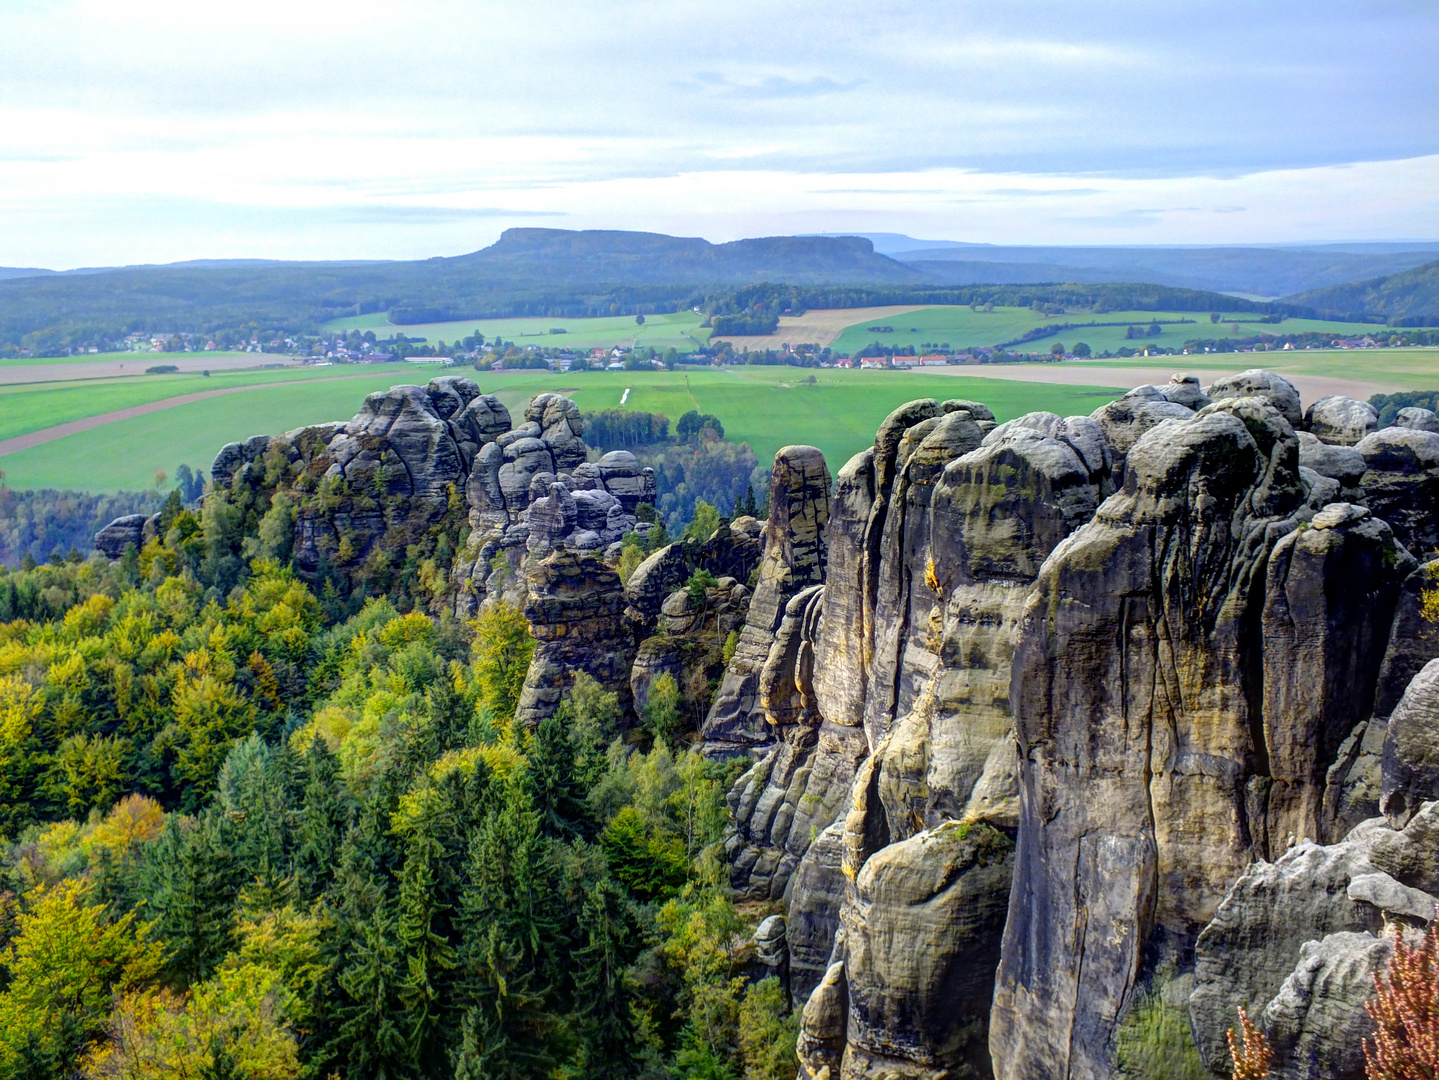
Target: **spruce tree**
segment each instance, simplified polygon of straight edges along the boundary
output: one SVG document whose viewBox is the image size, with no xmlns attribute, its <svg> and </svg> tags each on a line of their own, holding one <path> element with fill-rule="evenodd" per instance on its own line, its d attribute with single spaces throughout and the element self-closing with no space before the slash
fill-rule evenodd
<svg viewBox="0 0 1439 1080">
<path fill-rule="evenodd" d="M 319 896 L 332 880 L 348 814 L 338 783 L 338 764 L 321 737 L 312 741 L 302 763 L 302 794 L 295 820 L 293 889 L 301 900 L 310 901 Z"/>
</svg>

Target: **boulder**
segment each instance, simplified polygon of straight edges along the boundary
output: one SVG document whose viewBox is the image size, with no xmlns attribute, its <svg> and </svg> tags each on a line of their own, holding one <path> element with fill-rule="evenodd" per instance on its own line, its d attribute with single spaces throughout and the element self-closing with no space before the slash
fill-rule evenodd
<svg viewBox="0 0 1439 1080">
<path fill-rule="evenodd" d="M 1333 446 L 1320 441 L 1318 437 L 1307 431 L 1297 432 L 1300 464 L 1320 475 L 1335 480 L 1345 489 L 1357 489 L 1366 469 L 1363 455 L 1355 449 L 1345 446 Z"/>
<path fill-rule="evenodd" d="M 1417 407 L 1407 407 L 1397 411 L 1393 426 L 1439 433 L 1439 418 L 1433 410 Z"/>
<path fill-rule="evenodd" d="M 630 451 L 618 450 L 605 453 L 595 465 L 599 479 L 605 490 L 618 499 L 627 513 L 633 514 L 640 503 L 654 504 L 657 489 L 653 470 L 642 466 Z"/>
<path fill-rule="evenodd" d="M 1301 427 L 1304 418 L 1299 393 L 1292 383 L 1280 376 L 1260 369 L 1250 369 L 1235 375 L 1222 377 L 1205 389 L 1205 394 L 1214 401 L 1235 397 L 1258 397 L 1269 403 L 1296 429 Z"/>
<path fill-rule="evenodd" d="M 1112 456 L 1114 479 L 1116 484 L 1122 479 L 1125 457 L 1146 431 L 1168 418 L 1182 420 L 1193 416 L 1193 410 L 1166 397 L 1154 386 L 1142 386 L 1098 409 L 1092 415 L 1102 430 Z"/>
<path fill-rule="evenodd" d="M 1439 802 L 1424 802 L 1401 831 L 1388 831 L 1377 835 L 1370 849 L 1369 856 L 1374 867 L 1404 885 L 1429 893 L 1439 893 Z M 1423 918 L 1433 917 L 1430 911 Z"/>
<path fill-rule="evenodd" d="M 1378 428 L 1378 411 L 1370 404 L 1342 396 L 1330 395 L 1317 400 L 1305 411 L 1303 427 L 1324 443 L 1352 447 Z"/>
<path fill-rule="evenodd" d="M 122 557 L 127 547 L 133 545 L 138 549 L 143 546 L 142 536 L 148 515 L 140 514 L 119 516 L 95 534 L 94 547 L 109 560 L 116 560 Z"/>
<path fill-rule="evenodd" d="M 1172 376 L 1169 384 L 1157 388 L 1166 399 L 1196 411 L 1211 403 L 1212 399 L 1202 389 L 1199 378 L 1193 374 L 1177 373 Z"/>
<path fill-rule="evenodd" d="M 1360 481 L 1364 504 L 1390 524 L 1401 543 L 1419 558 L 1427 557 L 1439 544 L 1439 433 L 1392 426 L 1366 436 L 1355 447 L 1364 458 L 1365 470 Z"/>
</svg>

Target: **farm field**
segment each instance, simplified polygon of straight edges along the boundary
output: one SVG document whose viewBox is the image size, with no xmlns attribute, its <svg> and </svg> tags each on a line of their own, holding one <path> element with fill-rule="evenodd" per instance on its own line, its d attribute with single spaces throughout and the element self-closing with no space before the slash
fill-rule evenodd
<svg viewBox="0 0 1439 1080">
<path fill-rule="evenodd" d="M 1297 350 L 1247 354 L 1204 354 L 1183 356 L 1122 358 L 1091 361 L 1066 361 L 1063 367 L 1084 370 L 1172 367 L 1174 371 L 1191 370 L 1195 372 L 1263 368 L 1290 378 L 1319 377 L 1352 380 L 1358 382 L 1381 384 L 1389 388 L 1414 390 L 1439 388 L 1439 347 L 1333 350 Z"/>
<path fill-rule="evenodd" d="M 921 396 L 974 397 L 986 402 L 1001 419 L 1038 409 L 1087 414 L 1120 389 L 1101 386 L 1060 386 L 979 378 L 960 380 L 937 375 L 801 369 L 779 367 L 642 373 L 600 372 L 563 375 L 535 372 L 481 375 L 477 380 L 486 392 L 497 394 L 514 412 L 539 391 L 564 391 L 586 411 L 617 407 L 626 388 L 631 389 L 627 408 L 663 412 L 674 421 L 691 408 L 720 416 L 730 440 L 749 442 L 766 465 L 782 445 L 807 442 L 822 449 L 835 473 L 851 455 L 872 442 L 877 424 L 897 405 Z M 206 470 L 221 445 L 258 433 L 275 433 L 306 424 L 353 416 L 367 393 L 404 381 L 425 382 L 431 374 L 411 368 L 403 372 L 376 372 L 373 377 L 317 382 L 231 394 L 115 422 L 0 457 L 9 486 L 17 489 L 51 487 L 90 491 L 139 490 L 151 485 L 156 470 L 172 475 L 181 461 Z M 812 373 L 817 381 L 810 386 L 800 381 Z"/>
<path fill-rule="evenodd" d="M 411 338 L 422 337 L 430 344 L 460 340 L 478 331 L 490 340 L 498 336 L 519 346 L 529 345 L 579 348 L 612 347 L 616 345 L 635 345 L 664 350 L 672 347 L 681 352 L 691 351 L 708 343 L 709 330 L 700 326 L 702 316 L 690 311 L 680 313 L 648 315 L 643 326 L 637 325 L 634 316 L 622 316 L 576 319 L 540 317 L 460 321 L 398 326 L 389 323 L 384 312 L 335 320 L 324 324 L 328 331 L 373 330 L 380 339 L 400 332 Z M 550 329 L 565 329 L 566 334 L 550 334 Z"/>
<path fill-rule="evenodd" d="M 929 307 L 925 308 L 895 308 L 848 325 L 829 341 L 807 338 L 849 355 L 874 342 L 895 347 L 949 346 L 954 349 L 997 345 L 1014 339 L 1039 326 L 1049 324 L 1120 323 L 1115 326 L 1076 327 L 1014 347 L 1018 351 L 1048 353 L 1056 340 L 1070 346 L 1082 340 L 1095 352 L 1114 351 L 1125 345 L 1134 347 L 1149 343 L 1177 349 L 1188 339 L 1232 336 L 1231 323 L 1213 324 L 1206 313 L 1184 312 L 1119 311 L 1101 314 L 1079 313 L 1046 317 L 1028 308 L 997 308 L 987 313 L 964 307 Z M 1239 336 L 1270 332 L 1328 331 L 1358 336 L 1387 328 L 1366 324 L 1294 319 L 1270 325 L 1238 312 Z M 1137 340 L 1126 339 L 1127 325 L 1147 325 L 1154 319 L 1187 321 L 1162 326 L 1160 336 Z M 781 318 L 780 331 L 790 335 L 812 317 L 819 325 L 833 312 L 811 312 L 794 320 Z M 741 342 L 752 342 L 750 349 L 765 348 L 765 337 L 730 339 L 738 349 Z M 892 326 L 892 333 L 874 333 L 867 328 L 877 325 Z"/>
<path fill-rule="evenodd" d="M 387 385 L 399 381 L 426 381 L 434 375 L 416 365 L 401 363 L 370 366 L 288 367 L 282 369 L 217 371 L 210 376 L 190 373 L 88 379 L 0 386 L 0 441 L 30 432 L 83 418 L 193 393 L 268 383 L 374 376 Z"/>
<path fill-rule="evenodd" d="M 951 367 L 934 371 L 876 372 L 759 367 L 669 372 L 477 373 L 468 368 L 442 369 L 475 378 L 514 409 L 542 390 L 564 390 L 586 410 L 617 407 L 626 386 L 632 389 L 627 408 L 663 412 L 674 420 L 693 407 L 720 416 L 731 439 L 750 442 L 764 460 L 786 442 L 809 442 L 824 449 L 834 469 L 872 439 L 875 425 L 895 405 L 919 396 L 978 397 L 1005 417 L 1044 407 L 1061 413 L 1090 412 L 1105 400 L 1100 388 L 1126 389 L 1139 382 L 1163 380 L 1170 371 L 1193 370 L 1206 382 L 1221 373 L 1260 365 L 1294 378 L 1307 402 L 1327 392 L 1366 397 L 1375 392 L 1439 387 L 1439 348 L 1366 350 L 1301 350 L 1255 354 L 1219 354 L 986 367 Z M 191 394 L 227 388 L 255 388 L 114 421 L 40 445 L 0 454 L 0 464 L 11 487 L 55 486 L 97 491 L 144 488 L 158 469 L 171 474 L 180 461 L 206 467 L 221 444 L 261 432 L 276 432 L 304 424 L 353 416 L 367 393 L 405 382 L 425 383 L 439 371 L 411 363 L 371 367 L 335 366 L 109 378 L 0 387 L 0 442 L 50 427 Z M 813 373 L 815 385 L 801 383 Z"/>
</svg>

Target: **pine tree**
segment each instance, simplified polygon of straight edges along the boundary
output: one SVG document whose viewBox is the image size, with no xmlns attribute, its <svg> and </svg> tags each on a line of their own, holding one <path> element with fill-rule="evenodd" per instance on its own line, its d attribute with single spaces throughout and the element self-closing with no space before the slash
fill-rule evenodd
<svg viewBox="0 0 1439 1080">
<path fill-rule="evenodd" d="M 312 741 L 303 761 L 303 791 L 295 822 L 295 846 L 293 888 L 302 900 L 309 901 L 320 895 L 332 879 L 348 813 L 339 793 L 338 764 L 321 738 Z"/>
<path fill-rule="evenodd" d="M 579 923 L 585 944 L 576 952 L 576 1002 L 583 1052 L 582 1075 L 596 1079 L 632 1075 L 637 1061 L 638 1043 L 635 1036 L 632 1007 L 636 999 L 626 974 L 639 952 L 642 943 L 633 905 L 607 874 L 602 863 L 591 870 L 592 884 L 587 888 Z"/>
<path fill-rule="evenodd" d="M 344 996 L 334 1010 L 338 1023 L 331 1049 L 345 1064 L 344 1075 L 352 1080 L 392 1080 L 409 1075 L 412 1052 L 399 1021 L 405 1011 L 397 993 L 405 974 L 397 933 L 396 921 L 391 903 L 379 903 L 358 927 L 358 934 L 348 963 L 338 976 L 337 983 Z"/>
<path fill-rule="evenodd" d="M 236 856 L 234 835 L 227 816 L 211 807 L 189 826 L 176 816 L 168 818 L 142 875 L 143 891 L 149 900 L 147 917 L 155 919 L 155 934 L 170 945 L 164 976 L 170 984 L 187 985 L 208 977 L 233 945 L 233 906 L 245 877 L 245 869 Z"/>
<path fill-rule="evenodd" d="M 536 728 L 527 753 L 528 762 L 526 773 L 536 808 L 542 815 L 542 826 L 549 835 L 560 838 L 591 833 L 592 822 L 584 801 L 584 791 L 576 776 L 575 748 L 565 721 L 556 715 L 543 720 Z"/>
<path fill-rule="evenodd" d="M 412 822 L 404 867 L 400 879 L 397 930 L 406 969 L 397 993 L 405 1009 L 401 1022 L 413 1061 L 426 1076 L 444 1064 L 442 1019 L 449 996 L 447 982 L 456 964 L 456 952 L 449 939 L 451 907 L 445 895 L 443 862 L 446 852 L 440 837 L 455 835 L 454 820 L 440 792 L 420 790 L 418 819 Z"/>
</svg>

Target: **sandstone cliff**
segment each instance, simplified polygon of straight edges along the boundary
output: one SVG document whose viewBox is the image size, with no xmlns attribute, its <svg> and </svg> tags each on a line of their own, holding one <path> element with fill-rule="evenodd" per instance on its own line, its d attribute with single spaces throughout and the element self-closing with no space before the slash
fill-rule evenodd
<svg viewBox="0 0 1439 1080">
<path fill-rule="evenodd" d="M 462 521 L 469 532 L 437 575 L 439 601 L 466 615 L 501 588 L 521 599 L 538 642 L 520 706 L 529 722 L 550 714 L 578 670 L 631 700 L 663 671 L 685 684 L 704 752 L 750 762 L 729 795 L 735 822 L 725 845 L 737 897 L 782 902 L 786 915 L 760 928 L 762 962 L 786 974 L 802 1019 L 799 1054 L 805 1077 L 1100 1078 L 1113 1073 L 1118 1033 L 1142 999 L 1187 1000 L 1197 1050 L 1217 1076 L 1227 1069 L 1222 1034 L 1245 1003 L 1275 1041 L 1275 1077 L 1357 1076 L 1368 975 L 1386 961 L 1385 925 L 1423 926 L 1439 890 L 1439 636 L 1422 617 L 1439 537 L 1439 422 L 1415 409 L 1384 430 L 1368 405 L 1331 397 L 1304 406 L 1291 384 L 1256 370 L 1202 387 L 1192 375 L 1137 389 L 1084 417 L 1034 413 L 1001 423 L 979 402 L 920 400 L 898 407 L 835 477 L 814 447 L 785 447 L 775 460 L 768 522 L 743 519 L 654 553 L 621 587 L 616 545 L 654 481 L 623 451 L 589 462 L 574 404 L 550 394 L 534 399 L 520 424 L 467 378 L 373 394 L 355 420 L 231 444 L 215 461 L 217 486 L 290 484 L 306 494 L 295 519 L 294 556 L 302 570 L 359 565 L 397 542 Z M 102 536 L 116 554 L 154 527 L 143 519 L 115 521 Z M 709 588 L 686 586 L 697 569 L 711 573 Z"/>
</svg>

